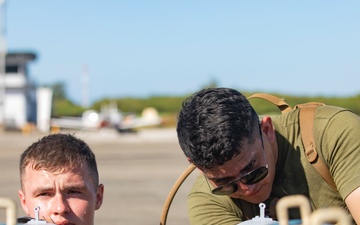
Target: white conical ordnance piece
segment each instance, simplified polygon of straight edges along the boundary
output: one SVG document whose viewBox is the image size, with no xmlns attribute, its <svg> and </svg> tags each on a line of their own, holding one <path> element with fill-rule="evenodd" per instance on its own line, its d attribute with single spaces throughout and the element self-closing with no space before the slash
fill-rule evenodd
<svg viewBox="0 0 360 225">
<path fill-rule="evenodd" d="M 278 222 L 274 220 L 271 218 L 265 217 L 265 209 L 266 205 L 264 203 L 260 203 L 259 205 L 260 211 L 260 216 L 257 216 L 253 218 L 250 220 L 245 221 L 238 224 L 239 225 L 278 225 Z"/>
<path fill-rule="evenodd" d="M 38 206 L 34 208 L 35 212 L 35 219 L 33 219 L 27 222 L 26 224 L 39 225 L 55 225 L 57 224 L 48 223 L 44 220 L 39 220 L 39 215 L 40 207 Z"/>
</svg>

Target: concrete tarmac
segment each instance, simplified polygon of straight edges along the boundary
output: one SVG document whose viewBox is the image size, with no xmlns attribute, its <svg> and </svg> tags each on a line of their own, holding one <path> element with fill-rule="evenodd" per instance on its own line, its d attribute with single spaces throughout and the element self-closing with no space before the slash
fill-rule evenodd
<svg viewBox="0 0 360 225">
<path fill-rule="evenodd" d="M 178 177 L 188 165 L 187 161 L 180 148 L 177 141 L 175 129 L 147 129 L 135 134 L 122 134 L 112 131 L 91 132 L 85 131 L 76 131 L 75 135 L 87 142 L 96 155 L 100 177 L 100 181 L 105 187 L 105 193 L 103 205 L 95 214 L 95 225 L 117 225 L 121 224 L 132 225 L 150 225 L 159 224 L 163 205 L 170 190 Z M 18 161 L 21 153 L 31 144 L 46 134 L 31 133 L 25 134 L 14 132 L 1 132 L 0 137 L 0 186 L 0 197 L 6 197 L 15 200 L 18 206 L 17 216 L 25 216 L 20 204 L 17 192 L 20 186 L 19 181 Z M 167 225 L 184 225 L 189 224 L 186 205 L 187 194 L 198 173 L 196 169 L 183 184 L 172 203 L 168 216 Z M 5 210 L 0 210 L 0 222 L 5 222 Z"/>
</svg>

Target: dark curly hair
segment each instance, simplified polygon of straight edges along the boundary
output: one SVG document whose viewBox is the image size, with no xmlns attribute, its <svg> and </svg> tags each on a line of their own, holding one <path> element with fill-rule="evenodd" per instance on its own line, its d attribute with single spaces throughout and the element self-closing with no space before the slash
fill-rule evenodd
<svg viewBox="0 0 360 225">
<path fill-rule="evenodd" d="M 237 155 L 241 152 L 243 141 L 247 141 L 252 144 L 255 140 L 255 132 L 258 132 L 259 119 L 257 114 L 245 96 L 233 89 L 227 88 L 208 88 L 195 93 L 183 102 L 181 110 L 178 117 L 177 128 L 177 134 L 180 146 L 185 154 L 191 162 L 201 169 L 209 169 L 223 164 Z"/>
</svg>

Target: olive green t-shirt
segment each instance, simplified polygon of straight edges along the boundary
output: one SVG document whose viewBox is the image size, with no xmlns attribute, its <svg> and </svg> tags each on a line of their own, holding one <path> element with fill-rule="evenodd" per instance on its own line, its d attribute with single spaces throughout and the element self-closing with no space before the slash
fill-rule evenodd
<svg viewBox="0 0 360 225">
<path fill-rule="evenodd" d="M 307 196 L 313 209 L 331 206 L 337 206 L 346 208 L 344 200 L 353 190 L 360 186 L 360 117 L 345 109 L 331 106 L 321 106 L 316 109 L 314 121 L 314 136 L 317 150 L 321 159 L 326 163 L 333 178 L 337 186 L 337 190 L 333 190 L 323 179 L 313 166 L 309 163 L 305 155 L 301 139 L 299 124 L 299 110 L 295 110 L 285 114 L 272 117 L 273 125 L 276 131 L 278 146 L 278 159 L 276 165 L 276 172 L 275 177 L 270 198 L 265 202 L 268 208 L 272 199 L 279 198 L 289 195 L 300 194 Z M 209 185 L 203 175 L 199 175 L 192 188 L 188 196 L 188 207 L 190 222 L 194 225 L 206 224 L 229 225 L 235 225 L 245 220 L 250 219 L 259 214 L 259 208 L 257 204 L 253 204 L 237 199 L 233 199 L 227 196 L 219 196 L 211 194 Z"/>
</svg>

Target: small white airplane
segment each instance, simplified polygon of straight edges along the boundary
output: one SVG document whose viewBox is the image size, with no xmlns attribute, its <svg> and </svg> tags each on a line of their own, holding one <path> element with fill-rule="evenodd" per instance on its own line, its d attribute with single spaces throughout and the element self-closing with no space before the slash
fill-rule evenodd
<svg viewBox="0 0 360 225">
<path fill-rule="evenodd" d="M 121 113 L 115 105 L 116 104 L 109 104 L 101 108 L 101 112 L 99 113 L 94 110 L 88 110 L 83 113 L 81 117 L 71 117 L 51 118 L 50 125 L 52 130 L 57 129 L 62 129 L 99 130 L 105 128 L 113 128 L 122 133 L 129 132 L 133 132 L 137 128 L 152 126 L 161 124 L 161 119 L 156 109 L 151 107 L 145 108 L 142 113 L 141 117 L 138 117 L 133 114 L 128 114 L 128 115 Z"/>
</svg>

